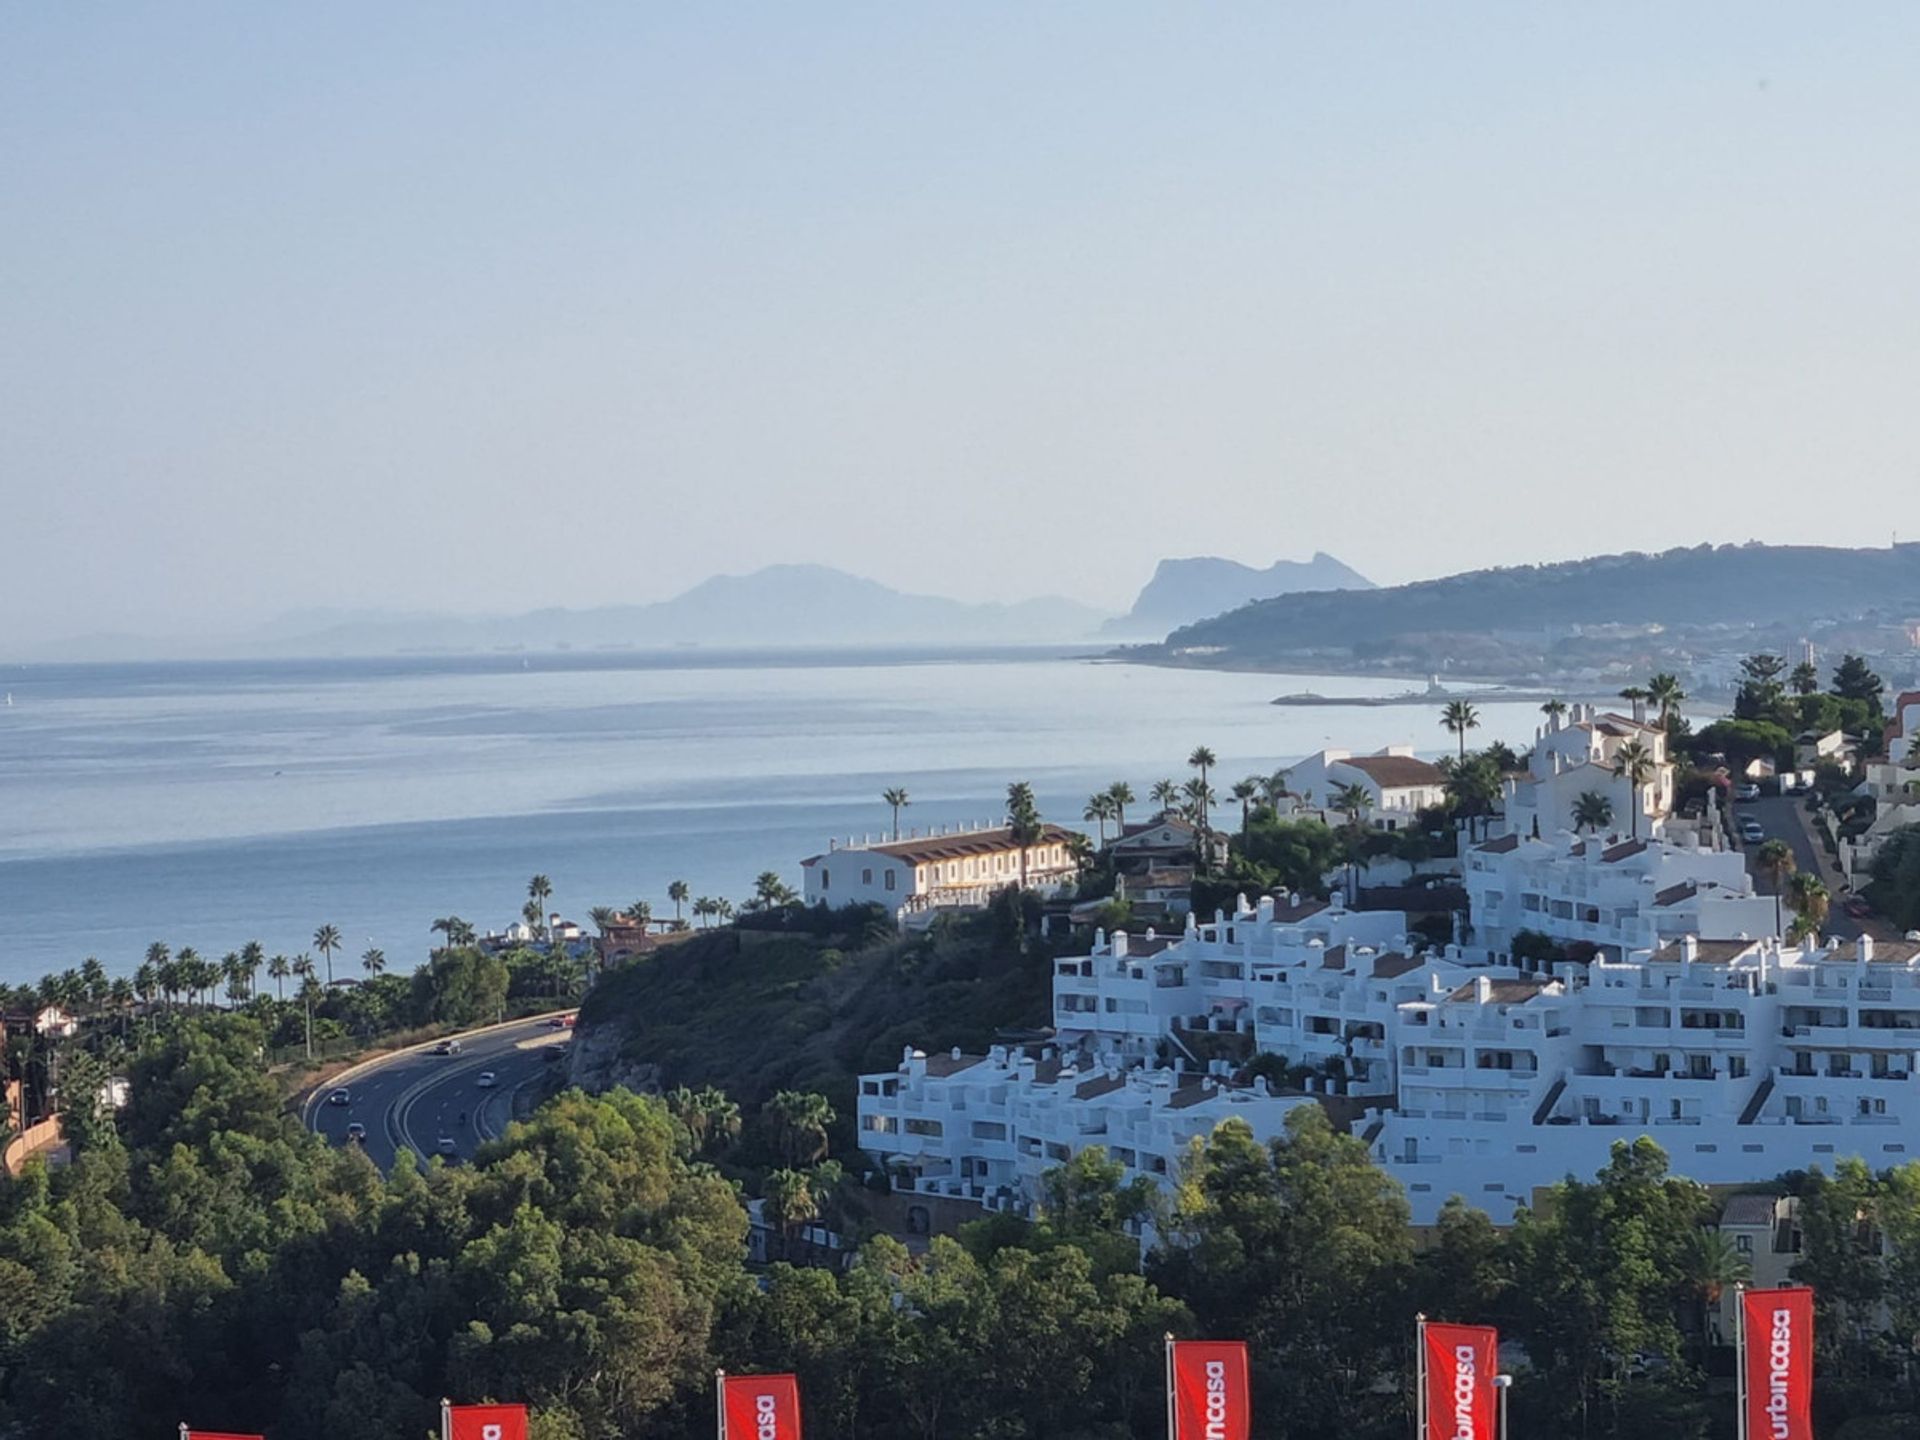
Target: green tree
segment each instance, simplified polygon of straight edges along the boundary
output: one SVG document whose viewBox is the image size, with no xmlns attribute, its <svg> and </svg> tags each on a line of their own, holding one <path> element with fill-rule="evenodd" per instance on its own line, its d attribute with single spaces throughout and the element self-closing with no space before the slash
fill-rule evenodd
<svg viewBox="0 0 1920 1440">
<path fill-rule="evenodd" d="M 1881 699 L 1885 689 L 1883 679 L 1873 672 L 1863 658 L 1855 654 L 1845 654 L 1832 675 L 1832 692 L 1842 700 L 1865 702 L 1877 716 L 1881 710 Z"/>
<path fill-rule="evenodd" d="M 1830 893 L 1818 876 L 1808 872 L 1801 871 L 1788 875 L 1787 892 L 1788 905 L 1795 913 L 1796 919 L 1789 933 L 1790 937 L 1797 940 L 1811 936 L 1817 938 L 1822 930 L 1830 912 Z"/>
<path fill-rule="evenodd" d="M 1652 676 L 1646 688 L 1646 697 L 1658 707 L 1659 722 L 1662 729 L 1669 729 L 1674 712 L 1687 697 L 1677 677 L 1669 672 L 1661 672 Z"/>
<path fill-rule="evenodd" d="M 1026 782 L 1014 782 L 1008 786 L 1006 815 L 1009 841 L 1018 847 L 1019 887 L 1023 892 L 1027 889 L 1030 849 L 1044 837 L 1045 831 L 1031 786 Z"/>
<path fill-rule="evenodd" d="M 361 956 L 361 963 L 369 979 L 376 978 L 385 971 L 387 962 L 383 951 L 376 947 L 371 947 Z"/>
<path fill-rule="evenodd" d="M 1793 668 L 1788 684 L 1795 695 L 1802 697 L 1810 697 L 1816 694 L 1820 688 L 1817 668 L 1811 660 L 1802 660 Z"/>
<path fill-rule="evenodd" d="M 1097 823 L 1099 843 L 1103 849 L 1106 843 L 1106 823 L 1115 813 L 1115 804 L 1110 794 L 1106 792 L 1097 792 L 1089 797 L 1083 812 L 1083 819 Z"/>
<path fill-rule="evenodd" d="M 1240 805 L 1242 812 L 1241 834 L 1243 838 L 1250 822 L 1252 804 L 1262 795 L 1263 777 L 1249 776 L 1235 783 L 1231 788 L 1230 794 Z"/>
<path fill-rule="evenodd" d="M 1108 787 L 1107 793 L 1113 804 L 1113 814 L 1116 821 L 1116 838 L 1124 837 L 1126 824 L 1125 807 L 1135 803 L 1135 795 L 1130 785 L 1125 780 L 1117 780 Z"/>
<path fill-rule="evenodd" d="M 1782 676 L 1786 668 L 1784 660 L 1777 655 L 1763 652 L 1747 656 L 1741 663 L 1741 682 L 1736 693 L 1734 718 L 1741 720 L 1762 721 L 1780 724 L 1785 713 L 1785 686 Z"/>
<path fill-rule="evenodd" d="M 284 954 L 275 954 L 267 963 L 267 972 L 276 984 L 277 998 L 284 1003 L 284 982 L 292 973 L 291 963 Z"/>
<path fill-rule="evenodd" d="M 1399 1387 L 1383 1391 L 1374 1380 L 1397 1371 L 1405 1348 L 1406 1298 L 1413 1260 L 1407 1209 L 1396 1183 L 1373 1164 L 1362 1140 L 1336 1132 L 1320 1107 L 1304 1105 L 1288 1113 L 1285 1136 L 1264 1147 L 1238 1118 L 1224 1121 L 1197 1148 L 1180 1181 L 1170 1227 L 1173 1243 L 1154 1251 L 1148 1272 L 1161 1289 L 1189 1298 L 1201 1333 L 1245 1337 L 1253 1358 L 1257 1413 L 1285 1416 L 1290 1435 L 1384 1434 L 1402 1415 Z"/>
<path fill-rule="evenodd" d="M 682 921 L 682 906 L 692 896 L 687 882 L 683 880 L 674 880 L 669 883 L 667 891 L 669 901 L 674 905 L 676 925 Z"/>
</svg>

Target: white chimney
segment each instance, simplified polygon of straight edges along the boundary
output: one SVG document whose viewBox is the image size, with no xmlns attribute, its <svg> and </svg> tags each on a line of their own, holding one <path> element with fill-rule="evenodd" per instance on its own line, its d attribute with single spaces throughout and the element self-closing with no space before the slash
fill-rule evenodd
<svg viewBox="0 0 1920 1440">
<path fill-rule="evenodd" d="M 1478 1003 L 1484 1004 L 1490 1001 L 1492 982 L 1490 978 L 1484 975 L 1474 977 L 1474 988 L 1475 998 Z"/>
<path fill-rule="evenodd" d="M 1681 956 L 1683 965 L 1690 965 L 1696 962 L 1698 958 L 1698 937 L 1692 934 L 1687 934 L 1681 938 Z"/>
</svg>

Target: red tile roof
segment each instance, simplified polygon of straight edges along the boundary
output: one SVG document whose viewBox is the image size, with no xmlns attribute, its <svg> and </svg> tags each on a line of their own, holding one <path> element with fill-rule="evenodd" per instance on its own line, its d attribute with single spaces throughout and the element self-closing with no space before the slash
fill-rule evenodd
<svg viewBox="0 0 1920 1440">
<path fill-rule="evenodd" d="M 1383 788 L 1435 787 L 1444 783 L 1444 775 L 1435 765 L 1412 756 L 1384 755 L 1352 756 L 1336 762 L 1362 771 Z"/>
</svg>

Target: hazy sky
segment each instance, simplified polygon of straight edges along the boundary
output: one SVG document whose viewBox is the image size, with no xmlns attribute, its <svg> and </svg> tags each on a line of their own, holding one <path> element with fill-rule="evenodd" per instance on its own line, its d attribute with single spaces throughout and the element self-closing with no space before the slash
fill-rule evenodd
<svg viewBox="0 0 1920 1440">
<path fill-rule="evenodd" d="M 1494 563 L 1747 537 L 1881 544 L 1914 510 L 1920 467 L 1920 7 L 1907 4 L 1124 5 L 202 4 L 8 4 L 0 21 L 0 643 L 83 630 L 214 628 L 318 604 L 494 611 L 660 598 L 712 572 L 803 558 L 969 599 L 1057 590 L 1121 608 L 1162 555 L 1217 552 L 1259 562 L 1327 549 L 1384 582 Z"/>
</svg>

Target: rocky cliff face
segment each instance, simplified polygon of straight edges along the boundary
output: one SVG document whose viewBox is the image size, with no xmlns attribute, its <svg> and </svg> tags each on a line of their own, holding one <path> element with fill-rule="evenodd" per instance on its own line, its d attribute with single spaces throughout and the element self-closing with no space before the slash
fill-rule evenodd
<svg viewBox="0 0 1920 1440">
<path fill-rule="evenodd" d="M 1309 562 L 1279 561 L 1263 570 L 1214 556 L 1162 560 L 1127 616 L 1108 623 L 1103 633 L 1126 638 L 1162 638 L 1175 628 L 1230 611 L 1257 600 L 1306 591 L 1372 589 L 1373 583 L 1327 553 L 1317 552 Z"/>
<path fill-rule="evenodd" d="M 570 1049 L 569 1083 L 593 1094 L 621 1087 L 639 1093 L 654 1093 L 660 1089 L 661 1079 L 657 1065 L 622 1057 L 623 1029 L 618 1024 L 580 1025 L 576 1029 Z"/>
</svg>

